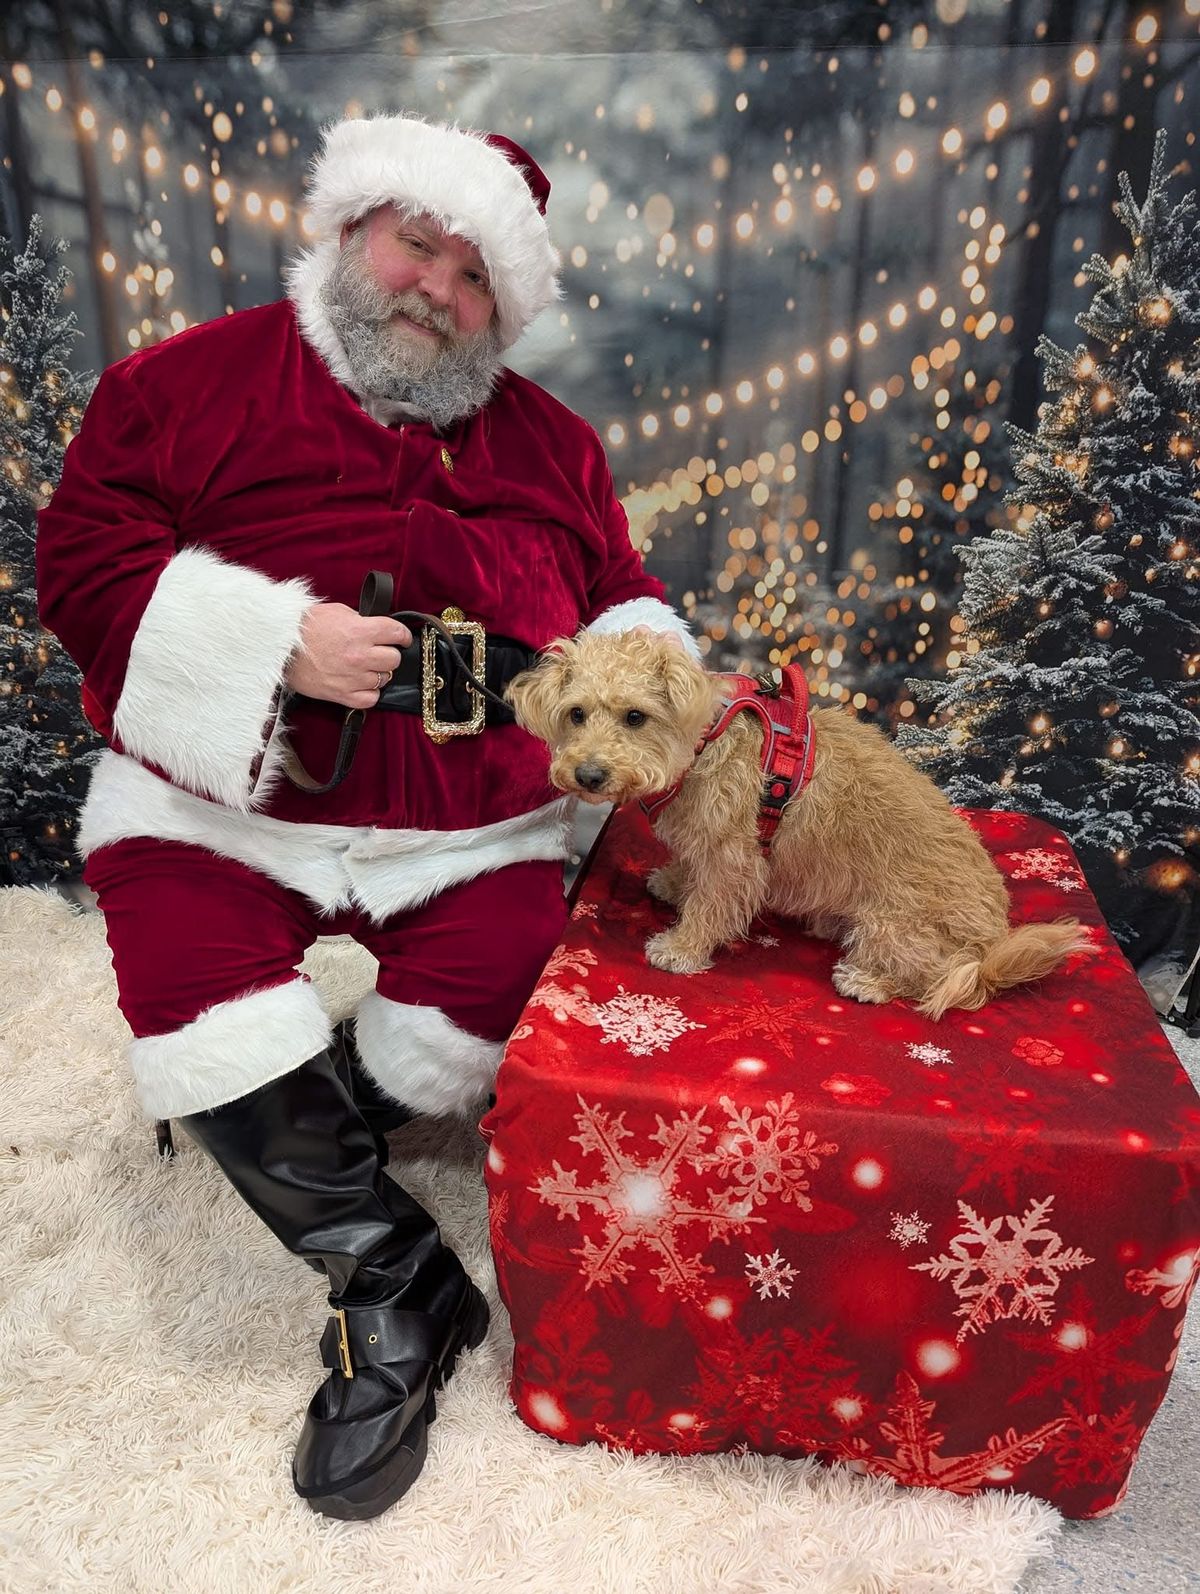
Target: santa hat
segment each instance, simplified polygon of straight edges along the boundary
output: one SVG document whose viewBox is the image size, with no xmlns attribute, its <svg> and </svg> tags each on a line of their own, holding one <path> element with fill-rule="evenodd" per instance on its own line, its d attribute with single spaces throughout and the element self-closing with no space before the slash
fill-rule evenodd
<svg viewBox="0 0 1200 1594">
<path fill-rule="evenodd" d="M 449 231 L 478 247 L 495 293 L 498 325 L 505 348 L 515 342 L 522 332 L 561 292 L 556 275 L 561 260 L 551 243 L 544 216 L 551 183 L 528 153 L 506 137 L 435 124 L 411 116 L 381 115 L 366 119 L 347 119 L 328 128 L 310 174 L 308 201 L 319 253 L 336 246 L 342 226 L 389 202 L 431 216 Z"/>
</svg>

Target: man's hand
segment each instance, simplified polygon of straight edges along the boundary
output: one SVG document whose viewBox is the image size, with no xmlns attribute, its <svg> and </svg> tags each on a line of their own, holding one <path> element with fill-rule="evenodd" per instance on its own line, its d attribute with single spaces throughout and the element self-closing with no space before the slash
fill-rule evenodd
<svg viewBox="0 0 1200 1594">
<path fill-rule="evenodd" d="M 301 645 L 284 671 L 285 684 L 295 693 L 361 710 L 375 706 L 386 678 L 400 664 L 400 650 L 413 642 L 408 627 L 388 616 L 365 617 L 343 604 L 318 602 L 305 611 L 301 624 Z"/>
</svg>

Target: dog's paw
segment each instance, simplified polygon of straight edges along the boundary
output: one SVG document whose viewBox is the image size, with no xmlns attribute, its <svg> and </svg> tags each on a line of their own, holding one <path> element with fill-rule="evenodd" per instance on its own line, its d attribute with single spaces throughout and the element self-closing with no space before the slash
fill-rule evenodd
<svg viewBox="0 0 1200 1594">
<path fill-rule="evenodd" d="M 837 992 L 844 997 L 861 1002 L 880 1004 L 893 1000 L 895 993 L 879 979 L 844 962 L 839 962 L 832 971 L 832 982 Z"/>
<path fill-rule="evenodd" d="M 653 966 L 666 972 L 681 974 L 691 974 L 701 972 L 711 967 L 711 959 L 696 954 L 682 945 L 672 930 L 658 933 L 647 941 L 645 951 L 648 962 Z"/>
<path fill-rule="evenodd" d="M 678 872 L 671 864 L 653 870 L 646 880 L 647 891 L 656 899 L 671 906 L 677 906 L 679 902 L 681 883 Z"/>
</svg>

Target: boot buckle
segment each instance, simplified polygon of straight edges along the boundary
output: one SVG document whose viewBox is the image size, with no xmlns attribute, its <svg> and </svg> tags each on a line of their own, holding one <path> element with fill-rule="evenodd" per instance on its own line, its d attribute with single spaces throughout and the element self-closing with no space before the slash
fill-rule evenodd
<svg viewBox="0 0 1200 1594">
<path fill-rule="evenodd" d="M 343 1375 L 348 1379 L 353 1379 L 355 1375 L 349 1344 L 346 1314 L 343 1308 L 333 1308 L 333 1316 L 337 1326 L 337 1349 Z"/>
</svg>

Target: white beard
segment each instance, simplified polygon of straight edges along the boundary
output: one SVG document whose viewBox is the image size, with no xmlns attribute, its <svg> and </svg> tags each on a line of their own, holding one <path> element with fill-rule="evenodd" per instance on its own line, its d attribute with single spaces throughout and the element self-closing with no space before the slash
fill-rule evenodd
<svg viewBox="0 0 1200 1594">
<path fill-rule="evenodd" d="M 463 337 L 456 336 L 448 312 L 436 310 L 417 292 L 393 296 L 381 289 L 371 276 L 366 261 L 365 236 L 355 232 L 343 248 L 333 247 L 303 261 L 290 273 L 290 285 L 302 329 L 324 357 L 336 377 L 352 389 L 374 417 L 386 422 L 399 413 L 425 419 L 441 430 L 483 407 L 491 396 L 502 367 L 500 335 L 494 319 L 481 332 Z M 398 312 L 442 334 L 443 342 L 436 343 L 394 321 Z"/>
</svg>

